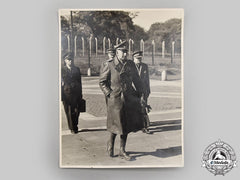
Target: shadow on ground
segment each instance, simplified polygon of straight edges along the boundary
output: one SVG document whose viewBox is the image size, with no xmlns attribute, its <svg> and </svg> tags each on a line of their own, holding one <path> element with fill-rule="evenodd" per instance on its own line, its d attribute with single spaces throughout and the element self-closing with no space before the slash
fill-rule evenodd
<svg viewBox="0 0 240 180">
<path fill-rule="evenodd" d="M 175 120 L 158 121 L 152 122 L 150 123 L 150 127 L 148 128 L 150 132 L 149 134 L 153 134 L 159 132 L 168 131 L 181 130 L 181 119 L 177 119 Z M 82 132 L 99 131 L 105 131 L 108 129 L 104 128 L 95 128 L 91 129 L 82 129 L 77 132 Z"/>
<path fill-rule="evenodd" d="M 150 134 L 153 134 L 159 132 L 170 131 L 181 130 L 181 125 L 173 125 L 169 126 L 165 126 L 161 127 L 150 128 L 152 127 L 148 128 L 150 132 Z"/>
<path fill-rule="evenodd" d="M 150 126 L 167 125 L 165 124 L 180 124 L 181 123 L 181 119 L 177 119 L 173 120 L 169 120 L 161 121 L 150 122 Z"/>
<path fill-rule="evenodd" d="M 97 131 L 106 131 L 106 128 L 95 128 L 93 129 L 82 129 L 78 131 L 78 133 L 82 132 L 86 132 Z"/>
<path fill-rule="evenodd" d="M 176 156 L 182 154 L 182 147 L 180 146 L 176 146 L 178 147 L 172 147 L 164 149 L 156 149 L 156 151 L 150 152 L 140 152 L 132 151 L 128 151 L 128 154 L 132 156 L 130 157 L 132 157 L 134 161 L 135 160 L 139 157 L 151 155 L 152 156 L 162 158 L 167 158 L 172 156 Z"/>
<path fill-rule="evenodd" d="M 181 119 L 177 119 L 175 120 L 158 121 L 152 122 L 150 124 L 150 127 L 148 128 L 150 132 L 150 134 L 153 134 L 159 132 L 170 131 L 181 130 L 182 126 L 181 125 Z"/>
</svg>

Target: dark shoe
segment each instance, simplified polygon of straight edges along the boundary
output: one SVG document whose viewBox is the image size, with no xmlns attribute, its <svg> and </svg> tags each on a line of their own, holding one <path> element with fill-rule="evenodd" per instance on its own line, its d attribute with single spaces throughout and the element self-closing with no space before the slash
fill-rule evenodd
<svg viewBox="0 0 240 180">
<path fill-rule="evenodd" d="M 149 130 L 145 128 L 141 130 L 143 131 L 142 132 L 147 134 L 151 134 Z"/>
<path fill-rule="evenodd" d="M 71 130 L 72 135 L 73 134 L 77 134 L 78 132 L 78 130 Z"/>
<path fill-rule="evenodd" d="M 120 150 L 119 155 L 119 157 L 128 161 L 131 161 L 132 158 L 128 155 L 127 154 L 126 152 Z"/>
<path fill-rule="evenodd" d="M 146 134 L 151 134 L 151 133 L 147 128 L 145 131 Z"/>
<path fill-rule="evenodd" d="M 107 144 L 107 152 L 110 157 L 113 157 L 114 155 L 113 145 L 109 142 L 111 141 L 108 141 Z"/>
</svg>

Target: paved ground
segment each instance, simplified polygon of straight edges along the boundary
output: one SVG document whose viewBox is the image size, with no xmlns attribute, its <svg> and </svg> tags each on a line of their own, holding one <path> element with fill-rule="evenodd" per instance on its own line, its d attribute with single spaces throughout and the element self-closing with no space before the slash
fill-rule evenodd
<svg viewBox="0 0 240 180">
<path fill-rule="evenodd" d="M 126 149 L 133 160 L 129 162 L 121 159 L 117 156 L 119 149 L 119 137 L 116 138 L 115 153 L 115 157 L 113 158 L 108 157 L 106 151 L 106 143 L 109 137 L 109 134 L 106 130 L 106 107 L 104 97 L 98 86 L 98 77 L 83 77 L 83 95 L 87 102 L 87 113 L 81 113 L 79 120 L 79 134 L 72 135 L 68 129 L 65 113 L 61 105 L 61 115 L 62 119 L 61 136 L 62 147 L 61 149 L 62 159 L 61 163 L 63 167 L 110 167 L 144 167 L 142 166 L 156 167 L 183 166 L 182 155 L 182 127 L 181 96 L 181 81 L 163 81 L 151 80 L 151 88 L 152 92 L 148 102 L 152 107 L 152 111 L 149 115 L 151 123 L 150 128 L 151 134 L 149 135 L 145 134 L 140 131 L 136 133 L 129 133 Z"/>
</svg>

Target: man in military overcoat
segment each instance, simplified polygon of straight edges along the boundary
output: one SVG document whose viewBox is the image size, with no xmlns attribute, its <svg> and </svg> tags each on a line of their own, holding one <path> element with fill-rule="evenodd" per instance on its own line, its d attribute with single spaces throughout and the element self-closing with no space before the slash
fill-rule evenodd
<svg viewBox="0 0 240 180">
<path fill-rule="evenodd" d="M 114 58 L 116 54 L 116 49 L 112 47 L 108 49 L 107 50 L 107 54 L 109 58 L 107 61 L 108 62 L 112 61 Z M 108 102 L 108 98 L 109 97 L 105 96 L 106 104 Z"/>
<path fill-rule="evenodd" d="M 136 67 L 138 71 L 138 74 L 141 80 L 143 88 L 143 98 L 146 104 L 142 107 L 144 108 L 143 110 L 145 115 L 144 122 L 143 121 L 144 125 L 143 132 L 147 133 L 148 134 L 150 133 L 148 129 L 149 125 L 150 125 L 149 118 L 147 114 L 147 109 L 146 111 L 147 106 L 148 98 L 150 94 L 150 90 L 149 75 L 148 65 L 142 62 L 143 52 L 144 51 L 137 51 L 132 54 L 134 63 L 135 63 Z M 150 107 L 149 105 L 148 107 Z M 149 112 L 149 109 L 148 110 Z"/>
<path fill-rule="evenodd" d="M 125 47 L 126 41 L 125 41 L 115 47 L 116 51 L 116 56 L 112 59 L 110 59 L 104 62 L 101 68 L 99 80 L 99 84 L 101 89 L 108 100 L 107 103 L 107 130 L 111 133 L 110 138 L 107 145 L 107 149 L 109 156 L 113 157 L 114 151 L 114 143 L 116 135 L 119 134 L 120 136 L 120 149 L 119 156 L 127 160 L 131 160 L 131 157 L 126 153 L 125 149 L 127 138 L 128 133 L 137 131 L 143 129 L 143 118 L 141 109 L 141 105 L 142 87 L 141 83 L 135 64 L 130 60 L 126 58 L 127 53 L 127 49 Z"/>
<path fill-rule="evenodd" d="M 80 69 L 74 65 L 73 59 L 73 55 L 72 53 L 68 53 L 63 57 L 64 61 L 64 66 L 61 71 L 62 75 L 61 79 L 62 89 L 62 99 L 67 118 L 69 130 L 70 128 L 72 134 L 73 132 L 74 134 L 78 133 L 78 120 L 80 113 L 80 108 L 82 97 L 82 86 Z"/>
</svg>

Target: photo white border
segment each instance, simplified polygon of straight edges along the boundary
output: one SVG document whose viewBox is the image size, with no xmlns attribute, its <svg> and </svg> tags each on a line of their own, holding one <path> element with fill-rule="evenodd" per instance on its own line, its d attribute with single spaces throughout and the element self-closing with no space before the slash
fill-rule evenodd
<svg viewBox="0 0 240 180">
<path fill-rule="evenodd" d="M 59 167 L 62 168 L 85 168 L 87 169 L 92 168 L 107 169 L 120 168 L 118 169 L 131 168 L 169 168 L 184 167 L 184 9 L 182 8 L 145 8 L 141 9 L 137 8 L 136 9 L 132 8 L 130 9 L 126 8 L 122 9 L 91 9 L 71 9 L 65 8 L 67 9 L 60 9 L 58 10 L 59 34 L 59 83 Z M 170 165 L 158 166 L 154 165 L 154 166 L 149 165 L 147 166 L 141 165 L 127 166 L 129 165 L 121 166 L 100 166 L 98 165 L 94 166 L 88 165 L 90 166 L 84 165 L 86 166 L 80 165 L 62 165 L 62 156 L 61 158 L 62 152 L 62 125 L 61 104 L 61 56 L 62 58 L 61 51 L 61 40 L 62 42 L 61 35 L 61 11 L 64 11 L 62 10 L 75 11 L 149 11 L 149 10 L 153 11 L 166 10 L 166 11 L 173 10 L 177 10 L 182 11 L 181 20 L 182 20 L 181 27 L 181 79 L 181 90 L 182 90 L 181 94 L 182 98 L 181 97 L 182 103 L 181 101 L 182 106 L 181 110 L 182 118 L 181 122 L 182 144 L 182 164 L 179 166 Z"/>
</svg>

